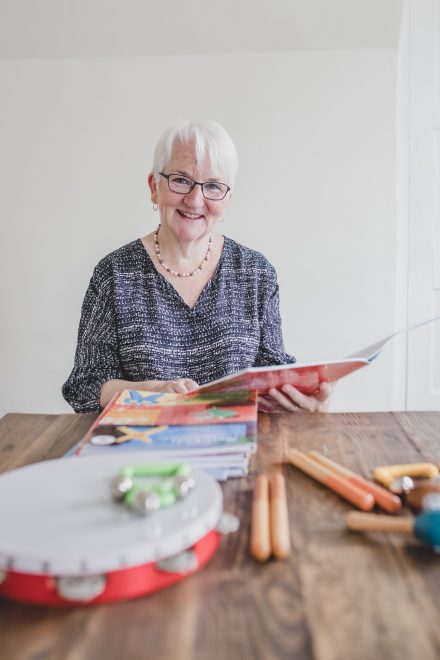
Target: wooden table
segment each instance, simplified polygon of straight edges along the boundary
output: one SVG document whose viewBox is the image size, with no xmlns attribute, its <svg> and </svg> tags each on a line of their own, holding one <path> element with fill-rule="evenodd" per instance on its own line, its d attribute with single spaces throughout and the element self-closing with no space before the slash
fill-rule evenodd
<svg viewBox="0 0 440 660">
<path fill-rule="evenodd" d="M 183 660 L 247 659 L 346 660 L 437 660 L 440 656 L 440 556 L 411 539 L 380 533 L 365 535 L 345 531 L 344 515 L 351 507 L 339 497 L 288 465 L 283 470 L 287 480 L 292 549 L 289 561 L 270 561 L 262 566 L 251 559 L 248 552 L 249 524 L 253 477 L 230 481 L 224 485 L 225 509 L 237 513 L 241 520 L 241 531 L 224 539 L 217 554 L 205 568 L 177 585 L 148 597 L 126 603 L 60 610 L 0 602 L 0 655 L 2 659 L 133 660 L 144 658 Z M 316 449 L 368 477 L 375 465 L 427 461 L 440 462 L 440 412 L 311 415 L 304 413 L 259 416 L 259 448 L 252 471 L 270 471 L 282 457 L 285 444 L 304 450 Z M 93 415 L 37 415 L 9 414 L 0 421 L 0 470 L 5 471 L 25 464 L 63 455 L 84 433 L 94 419 Z"/>
</svg>

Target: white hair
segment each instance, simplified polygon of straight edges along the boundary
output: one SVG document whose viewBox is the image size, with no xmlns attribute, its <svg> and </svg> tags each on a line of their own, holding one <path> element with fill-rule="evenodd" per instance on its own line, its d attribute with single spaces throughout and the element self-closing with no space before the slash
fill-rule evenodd
<svg viewBox="0 0 440 660">
<path fill-rule="evenodd" d="M 238 158 L 235 146 L 230 136 L 220 124 L 213 120 L 181 120 L 166 129 L 159 139 L 154 152 L 153 165 L 153 173 L 157 183 L 159 179 L 159 172 L 164 171 L 171 157 L 175 142 L 179 141 L 183 144 L 194 143 L 196 162 L 200 167 L 207 157 L 212 167 L 220 172 L 227 178 L 226 182 L 232 189 L 238 168 Z"/>
</svg>

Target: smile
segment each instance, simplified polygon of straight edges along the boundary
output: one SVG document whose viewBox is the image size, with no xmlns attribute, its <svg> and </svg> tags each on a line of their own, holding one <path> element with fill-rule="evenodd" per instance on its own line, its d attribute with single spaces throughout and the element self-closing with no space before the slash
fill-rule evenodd
<svg viewBox="0 0 440 660">
<path fill-rule="evenodd" d="M 200 219 L 204 217 L 203 215 L 197 214 L 186 213 L 179 210 L 177 210 L 180 215 L 189 219 Z"/>
</svg>

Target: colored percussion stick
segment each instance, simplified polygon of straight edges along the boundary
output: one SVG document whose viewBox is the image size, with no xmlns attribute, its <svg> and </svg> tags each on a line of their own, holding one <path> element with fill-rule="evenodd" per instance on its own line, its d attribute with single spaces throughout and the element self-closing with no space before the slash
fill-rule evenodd
<svg viewBox="0 0 440 660">
<path fill-rule="evenodd" d="M 329 469 L 342 476 L 347 478 L 351 483 L 372 494 L 377 504 L 385 510 L 391 513 L 395 513 L 401 510 L 402 506 L 401 499 L 396 495 L 346 468 L 316 451 L 311 451 L 307 454 L 314 460 L 315 460 Z"/>
<path fill-rule="evenodd" d="M 270 557 L 272 549 L 271 547 L 269 513 L 269 483 L 266 475 L 262 474 L 257 477 L 254 491 L 251 516 L 251 530 L 250 551 L 252 556 L 259 561 L 265 561 Z"/>
<path fill-rule="evenodd" d="M 405 476 L 435 478 L 439 473 L 437 466 L 431 463 L 416 463 L 414 464 L 406 464 L 392 465 L 379 467 L 374 470 L 374 478 L 388 488 L 396 478 Z"/>
<path fill-rule="evenodd" d="M 349 529 L 357 531 L 382 531 L 412 535 L 424 542 L 433 546 L 436 550 L 440 550 L 440 511 L 435 510 L 431 511 L 427 511 L 416 517 L 390 517 L 385 515 L 367 514 L 353 511 L 346 515 L 346 524 Z"/>
<path fill-rule="evenodd" d="M 326 486 L 364 511 L 370 511 L 374 506 L 375 501 L 373 495 L 358 487 L 351 483 L 347 478 L 336 474 L 298 450 L 294 449 L 287 450 L 287 457 L 288 461 L 313 478 Z"/>
<path fill-rule="evenodd" d="M 284 477 L 279 471 L 272 475 L 270 491 L 270 524 L 272 551 L 274 556 L 278 559 L 284 559 L 288 557 L 290 553 L 290 543 L 289 524 L 285 481 Z"/>
</svg>

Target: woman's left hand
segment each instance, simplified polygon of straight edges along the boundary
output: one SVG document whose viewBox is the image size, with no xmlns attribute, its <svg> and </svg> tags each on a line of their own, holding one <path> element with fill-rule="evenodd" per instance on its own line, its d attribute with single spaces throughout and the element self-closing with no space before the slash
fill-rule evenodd
<svg viewBox="0 0 440 660">
<path fill-rule="evenodd" d="M 333 391 L 333 385 L 324 381 L 320 383 L 318 391 L 313 395 L 305 395 L 293 386 L 288 384 L 284 385 L 279 389 L 272 388 L 269 392 L 270 397 L 276 405 L 271 407 L 271 401 L 266 398 L 259 400 L 259 410 L 262 412 L 270 412 L 276 409 L 280 410 L 280 408 L 289 411 L 306 410 L 312 412 L 326 412 L 329 408 Z"/>
</svg>

